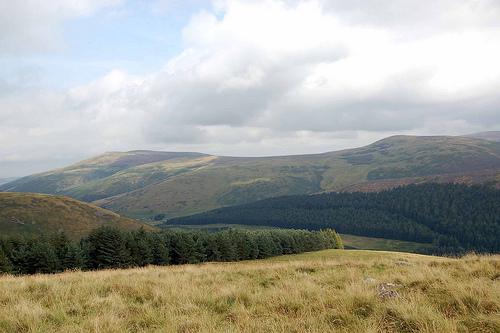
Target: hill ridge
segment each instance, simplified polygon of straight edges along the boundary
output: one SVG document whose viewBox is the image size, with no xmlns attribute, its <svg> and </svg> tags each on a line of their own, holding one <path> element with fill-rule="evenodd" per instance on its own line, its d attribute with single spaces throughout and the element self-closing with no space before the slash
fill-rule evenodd
<svg viewBox="0 0 500 333">
<path fill-rule="evenodd" d="M 234 205 L 287 194 L 309 194 L 321 192 L 353 190 L 374 191 L 410 183 L 436 181 L 440 182 L 487 183 L 500 184 L 500 142 L 467 137 L 395 135 L 362 147 L 312 154 L 253 157 L 220 156 L 190 152 L 163 152 L 143 150 L 111 153 L 85 160 L 64 168 L 22 178 L 0 186 L 0 191 L 37 192 L 66 195 L 89 202 L 94 202 L 105 208 L 133 217 L 148 218 L 161 214 L 170 217 L 187 215 L 219 207 Z"/>
</svg>

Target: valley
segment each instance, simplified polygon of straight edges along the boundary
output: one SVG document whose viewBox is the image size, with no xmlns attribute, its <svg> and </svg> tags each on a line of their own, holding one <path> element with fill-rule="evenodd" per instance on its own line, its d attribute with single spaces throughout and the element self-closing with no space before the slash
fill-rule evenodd
<svg viewBox="0 0 500 333">
<path fill-rule="evenodd" d="M 433 1 L 353 0 L 103 0 L 0 0 L 0 333 L 500 333 L 500 53 L 500 0 Z"/>
</svg>

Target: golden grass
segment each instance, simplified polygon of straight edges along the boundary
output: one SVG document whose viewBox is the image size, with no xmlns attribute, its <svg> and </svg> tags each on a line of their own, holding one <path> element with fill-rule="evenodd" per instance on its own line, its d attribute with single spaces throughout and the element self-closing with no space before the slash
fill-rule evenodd
<svg viewBox="0 0 500 333">
<path fill-rule="evenodd" d="M 0 332 L 331 332 L 500 332 L 500 256 L 468 256 L 459 260 L 390 252 L 328 250 L 314 253 L 279 257 L 266 260 L 235 263 L 221 263 L 93 272 L 70 272 L 61 274 L 20 277 L 0 276 Z M 377 291 L 378 285 L 385 282 L 397 284 L 395 288 L 400 297 L 381 299 Z"/>
</svg>

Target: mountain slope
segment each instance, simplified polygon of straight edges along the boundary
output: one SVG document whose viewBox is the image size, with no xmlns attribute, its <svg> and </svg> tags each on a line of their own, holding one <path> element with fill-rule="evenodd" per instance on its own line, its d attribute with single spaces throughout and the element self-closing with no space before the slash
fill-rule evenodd
<svg viewBox="0 0 500 333">
<path fill-rule="evenodd" d="M 0 185 L 1 185 L 15 181 L 18 178 L 12 177 L 8 177 L 10 178 L 0 178 Z"/>
<path fill-rule="evenodd" d="M 64 194 L 73 189 L 83 185 L 87 185 L 92 182 L 99 181 L 123 171 L 143 165 L 169 161 L 179 161 L 204 156 L 204 154 L 194 153 L 159 152 L 153 151 L 131 151 L 129 152 L 111 152 L 86 160 L 80 162 L 65 168 L 53 170 L 43 173 L 21 178 L 12 182 L 0 186 L 0 191 L 32 192 L 36 192 L 54 194 Z"/>
<path fill-rule="evenodd" d="M 376 191 L 405 184 L 427 182 L 493 183 L 498 185 L 500 181 L 500 143 L 473 138 L 436 136 L 432 137 L 394 136 L 365 147 L 321 154 L 271 157 L 235 157 L 215 156 L 193 153 L 166 153 L 145 151 L 107 154 L 66 168 L 20 179 L 0 187 L 2 191 L 28 191 L 68 195 L 78 199 L 89 201 L 108 209 L 134 217 L 150 217 L 161 213 L 169 217 L 182 216 L 224 206 L 236 205 L 276 196 L 296 194 L 309 194 L 328 191 Z"/>
<path fill-rule="evenodd" d="M 470 134 L 465 136 L 466 137 L 481 139 L 490 141 L 499 142 L 500 142 L 500 131 L 489 131 L 485 132 L 482 132 Z"/>
<path fill-rule="evenodd" d="M 144 226 L 147 230 L 152 228 L 148 226 L 145 226 L 137 221 L 122 217 L 117 214 L 107 210 L 66 197 L 27 193 L 0 193 L 0 235 L 8 235 L 31 234 L 64 232 L 69 237 L 76 239 L 86 234 L 92 230 L 100 226 L 105 225 L 113 226 L 121 229 L 130 230 L 137 229 Z"/>
<path fill-rule="evenodd" d="M 97 204 L 115 211 L 137 214 L 150 215 L 159 212 L 165 213 L 170 217 L 190 214 L 218 207 L 236 205 L 282 195 L 309 194 L 327 191 L 358 190 L 369 191 L 390 188 L 403 184 L 426 182 L 461 182 L 470 184 L 491 182 L 498 183 L 500 179 L 500 144 L 475 139 L 443 137 L 393 137 L 362 148 L 324 154 L 265 158 L 239 158 L 219 157 L 206 167 L 151 185 L 136 191 L 98 201 Z"/>
</svg>

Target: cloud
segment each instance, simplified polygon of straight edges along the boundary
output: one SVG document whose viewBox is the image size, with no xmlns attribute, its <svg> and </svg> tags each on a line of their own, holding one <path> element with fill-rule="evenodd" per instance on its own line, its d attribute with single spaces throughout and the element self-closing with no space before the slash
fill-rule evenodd
<svg viewBox="0 0 500 333">
<path fill-rule="evenodd" d="M 444 121 L 466 120 L 485 126 L 491 125 L 491 117 L 477 117 L 478 113 L 488 115 L 498 109 L 495 88 L 500 82 L 500 68 L 495 64 L 500 54 L 500 31 L 485 24 L 482 18 L 490 18 L 497 8 L 487 8 L 488 1 L 475 1 L 469 6 L 450 1 L 442 2 L 439 8 L 425 7 L 418 0 L 406 3 L 412 9 L 393 5 L 385 8 L 382 0 L 375 5 L 357 2 L 355 6 L 347 6 L 340 2 L 296 1 L 291 2 L 269 1 L 226 1 L 219 4 L 220 14 L 203 12 L 195 16 L 184 30 L 186 50 L 168 63 L 164 71 L 156 75 L 144 97 L 156 101 L 155 108 L 149 115 L 154 123 L 172 122 L 196 126 L 249 126 L 288 131 L 308 130 L 317 132 L 347 130 L 386 131 L 405 131 L 418 130 L 437 120 Z M 424 37 L 401 39 L 401 30 L 393 29 L 395 23 L 418 27 L 424 24 L 420 21 L 430 13 L 434 32 Z M 396 18 L 380 21 L 374 20 L 377 13 Z M 478 98 L 485 102 L 479 109 L 475 108 Z M 358 14 L 355 8 L 367 9 L 364 15 Z M 453 28 L 463 21 L 466 27 Z M 498 126 L 499 119 L 493 119 Z"/>
<path fill-rule="evenodd" d="M 64 92 L 56 92 L 47 88 L 21 87 L 0 80 L 0 161 L 14 158 L 43 160 L 44 156 L 81 157 L 106 150 L 145 148 L 201 151 L 221 154 L 254 155 L 318 152 L 362 145 L 393 133 L 439 134 L 456 134 L 500 128 L 500 99 L 496 90 L 500 83 L 500 6 L 495 0 L 460 1 L 445 0 L 428 4 L 415 0 L 400 2 L 386 0 L 322 1 L 227 0 L 214 2 L 214 10 L 197 12 L 183 29 L 183 49 L 178 55 L 165 61 L 165 66 L 157 72 L 140 77 L 128 74 L 125 70 L 112 70 L 104 77 Z M 62 17 L 82 15 L 98 9 L 97 2 L 75 1 Z"/>
<path fill-rule="evenodd" d="M 51 51 L 60 47 L 62 43 L 62 35 L 61 26 L 65 21 L 83 16 L 89 15 L 102 8 L 119 5 L 123 0 L 53 0 L 49 1 L 39 0 L 0 0 L 0 55 L 5 54 L 23 54 L 27 52 L 44 52 Z"/>
</svg>

